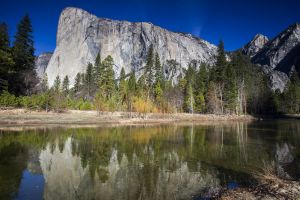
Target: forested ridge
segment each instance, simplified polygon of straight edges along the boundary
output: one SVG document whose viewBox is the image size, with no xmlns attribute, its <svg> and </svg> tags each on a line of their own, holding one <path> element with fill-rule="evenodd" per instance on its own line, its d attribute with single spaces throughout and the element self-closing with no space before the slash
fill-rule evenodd
<svg viewBox="0 0 300 200">
<path fill-rule="evenodd" d="M 119 76 L 116 75 L 113 68 L 114 64 L 114 58 L 110 56 L 103 58 L 98 54 L 94 63 L 89 63 L 84 73 L 77 73 L 74 86 L 70 89 L 70 81 L 68 76 L 62 77 L 57 76 L 52 87 L 49 87 L 46 74 L 40 81 L 36 76 L 35 65 L 33 31 L 29 16 L 27 14 L 19 23 L 14 40 L 11 45 L 7 27 L 5 23 L 0 24 L 0 106 L 5 107 L 23 107 L 34 109 L 61 111 L 68 109 L 90 110 L 95 109 L 99 111 L 125 111 L 145 113 L 152 112 L 172 113 L 177 112 L 225 114 L 261 114 L 300 113 L 300 81 L 296 69 L 290 76 L 290 81 L 283 93 L 271 90 L 268 84 L 268 78 L 260 67 L 251 63 L 250 58 L 238 51 L 227 55 L 222 40 L 218 46 L 218 52 L 213 66 L 203 63 L 199 65 L 196 61 L 191 61 L 175 81 L 171 77 L 165 78 L 165 69 L 152 45 L 149 47 L 145 65 L 142 69 L 142 73 L 132 72 L 126 74 L 123 67 Z M 167 60 L 167 64 L 173 69 L 177 69 L 181 65 L 175 60 Z"/>
</svg>

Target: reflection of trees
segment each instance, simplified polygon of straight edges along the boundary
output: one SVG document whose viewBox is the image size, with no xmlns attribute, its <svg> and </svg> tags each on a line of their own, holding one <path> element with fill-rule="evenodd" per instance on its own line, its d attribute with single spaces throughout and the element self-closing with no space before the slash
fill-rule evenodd
<svg viewBox="0 0 300 200">
<path fill-rule="evenodd" d="M 268 163 L 275 159 L 276 149 L 274 145 L 276 140 L 282 150 L 282 141 L 288 145 L 293 144 L 299 139 L 299 134 L 292 130 L 299 130 L 299 125 L 295 123 L 288 123 L 278 122 L 277 126 L 285 127 L 279 131 L 271 125 L 258 123 L 248 124 L 238 122 L 233 124 L 206 126 L 134 126 L 107 128 L 51 129 L 45 129 L 41 131 L 32 131 L 16 132 L 0 135 L 0 152 L 11 145 L 17 143 L 18 147 L 14 150 L 23 149 L 26 153 L 28 148 L 40 153 L 42 169 L 47 181 L 47 194 L 44 198 L 62 198 L 62 191 L 66 191 L 75 198 L 89 198 L 98 197 L 102 199 L 136 199 L 140 198 L 147 199 L 168 199 L 172 193 L 180 197 L 186 198 L 192 194 L 206 191 L 210 186 L 219 187 L 222 174 L 247 173 L 263 166 L 262 160 Z M 289 139 L 288 130 L 294 140 Z M 50 196 L 54 192 L 59 196 Z M 13 181 L 18 185 L 18 179 Z M 290 152 L 295 151 L 290 147 Z M 235 180 L 235 175 L 230 177 Z M 20 175 L 24 167 L 19 171 Z M 298 156 L 293 154 L 294 158 Z"/>
<path fill-rule="evenodd" d="M 1 144 L 0 155 L 0 199 L 10 199 L 12 198 L 12 194 L 16 194 L 20 185 L 23 173 L 23 171 L 26 167 L 27 157 L 27 150 L 18 143 L 11 143 L 3 147 Z"/>
</svg>

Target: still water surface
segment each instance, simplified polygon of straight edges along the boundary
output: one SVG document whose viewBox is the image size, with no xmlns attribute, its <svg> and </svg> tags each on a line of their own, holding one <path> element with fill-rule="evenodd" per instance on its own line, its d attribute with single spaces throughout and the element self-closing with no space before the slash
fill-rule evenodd
<svg viewBox="0 0 300 200">
<path fill-rule="evenodd" d="M 0 199 L 49 199 L 53 200 L 62 199 L 132 199 L 189 199 L 208 198 L 222 188 L 233 188 L 257 183 L 252 174 L 271 166 L 281 176 L 288 178 L 299 180 L 300 176 L 300 121 L 270 121 L 246 123 L 233 123 L 213 125 L 179 125 L 106 127 L 92 128 L 48 128 L 18 131 L 0 131 Z"/>
</svg>

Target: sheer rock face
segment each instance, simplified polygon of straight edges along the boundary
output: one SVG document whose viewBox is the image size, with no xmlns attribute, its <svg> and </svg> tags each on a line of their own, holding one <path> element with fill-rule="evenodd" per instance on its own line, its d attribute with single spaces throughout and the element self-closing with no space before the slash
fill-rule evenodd
<svg viewBox="0 0 300 200">
<path fill-rule="evenodd" d="M 40 55 L 36 57 L 35 62 L 35 67 L 38 78 L 40 78 L 41 79 L 44 75 L 47 68 L 47 66 L 52 56 L 52 53 L 44 53 L 40 54 Z"/>
<path fill-rule="evenodd" d="M 284 90 L 286 86 L 289 81 L 289 78 L 287 74 L 283 72 L 276 70 L 273 69 L 269 66 L 265 66 L 267 65 L 263 66 L 262 67 L 263 71 L 269 78 L 269 87 L 274 91 L 278 90 L 282 93 Z"/>
<path fill-rule="evenodd" d="M 294 66 L 299 73 L 300 71 L 300 24 L 294 24 L 281 33 L 272 40 L 268 41 L 266 37 L 261 35 L 256 35 L 252 41 L 251 41 L 242 48 L 242 52 L 252 58 L 252 62 L 259 65 L 263 66 L 263 70 L 269 77 L 270 83 L 270 87 L 274 90 L 278 90 L 283 92 L 289 80 L 289 76 Z"/>
<path fill-rule="evenodd" d="M 159 54 L 162 64 L 165 66 L 167 60 L 174 59 L 185 68 L 191 60 L 195 60 L 199 63 L 202 62 L 213 63 L 217 51 L 217 47 L 203 40 L 187 34 L 171 32 L 150 23 L 142 22 L 137 22 L 133 23 L 126 21 L 121 21 L 99 18 L 83 10 L 76 8 L 65 8 L 61 14 L 58 27 L 56 48 L 47 68 L 46 72 L 48 76 L 49 85 L 52 85 L 57 74 L 62 78 L 67 75 L 69 76 L 71 85 L 73 85 L 75 76 L 79 72 L 84 72 L 88 63 L 94 63 L 98 51 L 103 59 L 110 54 L 113 58 L 115 63 L 114 69 L 117 77 L 123 66 L 127 74 L 135 69 L 139 73 L 144 66 L 148 49 L 152 43 L 155 52 Z"/>
<path fill-rule="evenodd" d="M 295 24 L 291 26 L 265 45 L 264 48 L 259 51 L 252 59 L 254 63 L 271 66 L 274 70 L 280 63 L 280 62 L 284 60 L 289 54 L 295 48 L 300 45 L 300 24 Z M 291 68 L 291 66 L 287 66 L 285 67 Z"/>
<path fill-rule="evenodd" d="M 261 34 L 257 34 L 253 39 L 242 48 L 242 52 L 247 55 L 251 57 L 252 57 L 261 50 L 268 41 L 269 41 L 267 37 Z"/>
</svg>

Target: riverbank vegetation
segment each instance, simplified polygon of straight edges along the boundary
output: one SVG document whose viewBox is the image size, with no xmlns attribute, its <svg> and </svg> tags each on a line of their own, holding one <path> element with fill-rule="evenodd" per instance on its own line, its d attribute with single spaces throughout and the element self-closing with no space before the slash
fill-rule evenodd
<svg viewBox="0 0 300 200">
<path fill-rule="evenodd" d="M 72 88 L 69 76 L 61 77 L 57 76 L 53 84 L 49 88 L 47 74 L 40 81 L 36 76 L 34 65 L 34 49 L 31 23 L 29 17 L 25 16 L 18 26 L 14 41 L 11 47 L 6 24 L 2 23 L 0 27 L 0 58 L 1 62 L 0 83 L 0 107 L 23 107 L 31 109 L 62 111 L 69 109 L 106 111 L 124 111 L 144 113 L 172 113 L 176 112 L 199 113 L 228 114 L 261 114 L 288 113 L 300 113 L 300 81 L 296 69 L 291 75 L 291 80 L 283 93 L 272 91 L 268 85 L 268 79 L 259 66 L 252 64 L 249 58 L 239 52 L 232 53 L 229 58 L 225 53 L 223 41 L 219 43 L 214 66 L 192 60 L 188 66 L 182 66 L 176 59 L 168 60 L 162 64 L 159 55 L 151 45 L 148 51 L 142 71 L 126 71 L 123 67 L 120 74 L 115 74 L 114 66 L 114 59 L 109 55 L 102 60 L 99 53 L 94 63 L 87 64 L 85 73 L 78 73 Z"/>
</svg>

